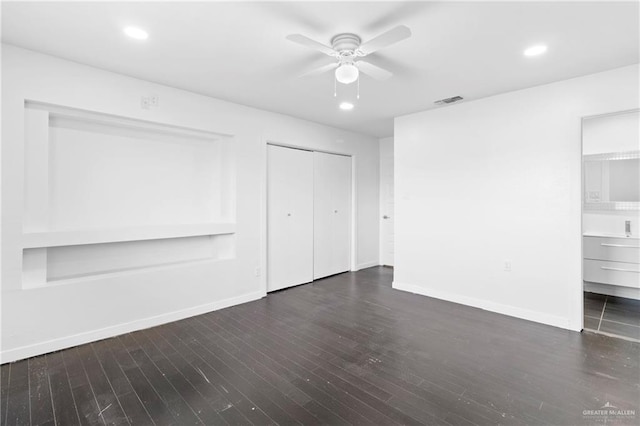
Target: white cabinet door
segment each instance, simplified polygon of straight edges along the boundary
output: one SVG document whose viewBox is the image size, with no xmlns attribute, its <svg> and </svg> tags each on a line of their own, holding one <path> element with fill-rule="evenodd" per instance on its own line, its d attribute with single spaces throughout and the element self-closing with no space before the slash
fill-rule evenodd
<svg viewBox="0 0 640 426">
<path fill-rule="evenodd" d="M 268 145 L 268 192 L 267 196 L 268 232 L 268 278 L 267 290 L 271 291 L 312 281 L 313 277 L 313 231 L 314 227 L 313 210 L 313 177 L 314 156 L 312 152 Z"/>
<path fill-rule="evenodd" d="M 314 157 L 314 279 L 320 278 L 350 270 L 350 232 L 351 202 L 351 157 L 315 152 Z"/>
</svg>

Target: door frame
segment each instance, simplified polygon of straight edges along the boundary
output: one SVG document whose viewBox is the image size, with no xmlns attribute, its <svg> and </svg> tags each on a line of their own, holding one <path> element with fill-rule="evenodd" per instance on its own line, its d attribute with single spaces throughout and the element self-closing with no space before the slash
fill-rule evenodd
<svg viewBox="0 0 640 426">
<path fill-rule="evenodd" d="M 580 330 L 584 330 L 584 291 L 585 286 L 584 275 L 584 243 L 584 197 L 585 193 L 584 188 L 584 162 L 583 158 L 584 154 L 584 124 L 585 120 L 596 118 L 634 113 L 640 112 L 640 108 L 633 108 L 617 111 L 585 115 L 580 117 L 580 149 L 579 153 L 580 157 L 580 239 L 580 263 L 581 265 L 579 301 L 579 306 L 577 310 L 580 316 L 579 318 Z"/>
<path fill-rule="evenodd" d="M 330 154 L 345 156 L 351 158 L 351 211 L 349 223 L 350 235 L 350 248 L 349 252 L 350 256 L 349 262 L 351 271 L 357 271 L 357 201 L 357 188 L 356 179 L 357 155 L 350 152 L 324 149 L 320 149 L 305 145 L 274 140 L 275 139 L 266 138 L 262 140 L 263 167 L 262 176 L 260 207 L 260 244 L 261 248 L 260 253 L 260 265 L 255 272 L 260 278 L 260 291 L 265 295 L 267 294 L 268 264 L 268 194 L 268 160 L 267 149 L 269 145 L 314 152 L 320 152 Z"/>
</svg>

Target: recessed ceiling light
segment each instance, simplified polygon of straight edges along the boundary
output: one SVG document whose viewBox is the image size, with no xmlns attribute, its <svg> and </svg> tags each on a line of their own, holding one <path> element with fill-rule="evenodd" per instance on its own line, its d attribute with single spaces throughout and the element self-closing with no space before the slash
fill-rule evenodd
<svg viewBox="0 0 640 426">
<path fill-rule="evenodd" d="M 544 53 L 548 50 L 546 45 L 535 45 L 528 48 L 524 51 L 524 55 L 527 56 L 536 56 Z"/>
<path fill-rule="evenodd" d="M 140 40 L 146 40 L 148 37 L 148 33 L 145 31 L 137 27 L 129 26 L 123 29 L 124 33 L 128 36 L 135 39 Z"/>
<path fill-rule="evenodd" d="M 339 108 L 343 110 L 351 110 L 354 108 L 354 104 L 353 104 L 349 102 L 342 102 L 341 104 L 340 102 Z"/>
</svg>

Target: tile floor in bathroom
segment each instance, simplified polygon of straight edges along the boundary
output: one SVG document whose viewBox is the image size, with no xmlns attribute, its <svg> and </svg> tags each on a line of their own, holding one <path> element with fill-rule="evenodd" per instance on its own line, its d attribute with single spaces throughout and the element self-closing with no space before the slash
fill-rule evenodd
<svg viewBox="0 0 640 426">
<path fill-rule="evenodd" d="M 609 296 L 595 293 L 584 292 L 584 329 L 604 334 L 640 341 L 640 300 L 631 299 L 613 296 Z"/>
</svg>

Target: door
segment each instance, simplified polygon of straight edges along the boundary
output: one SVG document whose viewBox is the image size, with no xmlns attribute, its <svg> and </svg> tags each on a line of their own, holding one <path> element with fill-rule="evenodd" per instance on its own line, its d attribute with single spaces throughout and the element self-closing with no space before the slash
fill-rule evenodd
<svg viewBox="0 0 640 426">
<path fill-rule="evenodd" d="M 380 151 L 380 177 L 381 199 L 380 208 L 381 212 L 380 232 L 381 236 L 380 255 L 382 265 L 394 266 L 394 164 L 393 139 L 389 138 L 381 140 Z"/>
<path fill-rule="evenodd" d="M 320 278 L 350 270 L 350 233 L 351 211 L 351 157 L 339 155 L 315 152 L 314 157 L 314 279 Z"/>
<path fill-rule="evenodd" d="M 389 184 L 386 191 L 387 193 L 383 202 L 382 215 L 382 234 L 381 255 L 382 265 L 389 266 L 394 266 L 394 218 L 393 220 L 394 210 L 393 184 Z"/>
<path fill-rule="evenodd" d="M 267 221 L 268 259 L 267 291 L 272 291 L 313 281 L 313 227 L 313 202 L 314 157 L 313 152 L 268 145 Z"/>
</svg>

